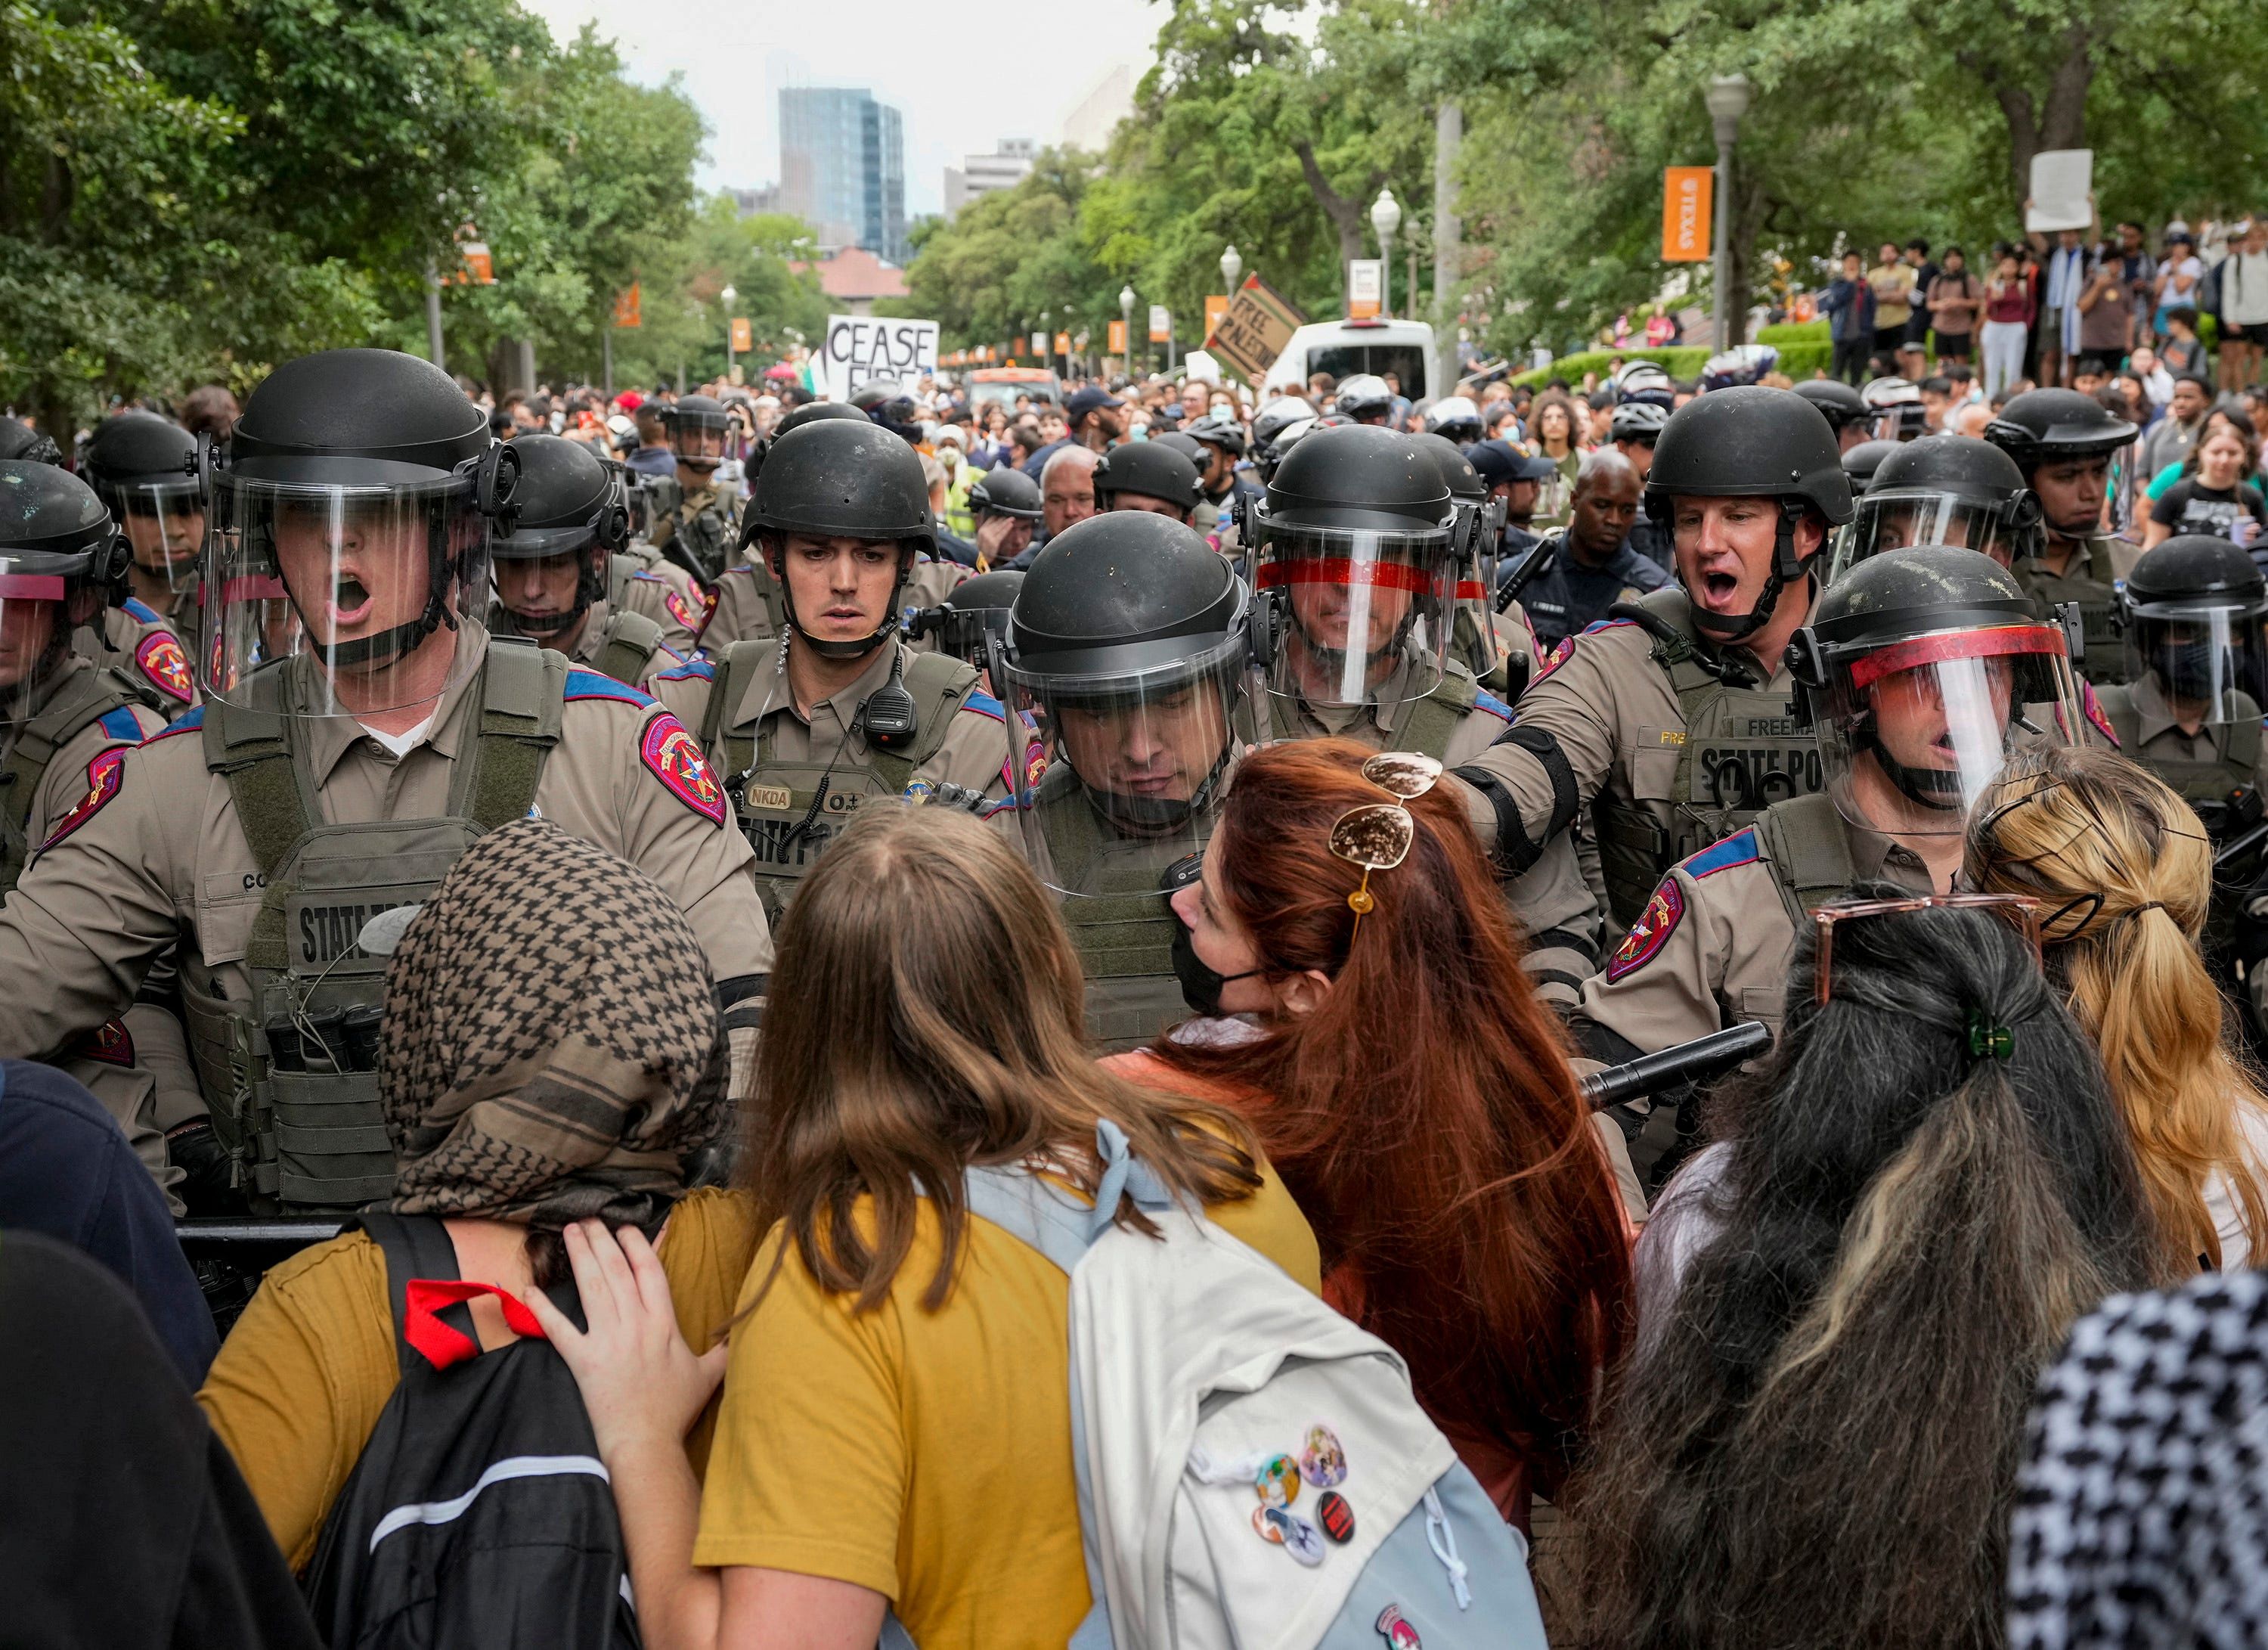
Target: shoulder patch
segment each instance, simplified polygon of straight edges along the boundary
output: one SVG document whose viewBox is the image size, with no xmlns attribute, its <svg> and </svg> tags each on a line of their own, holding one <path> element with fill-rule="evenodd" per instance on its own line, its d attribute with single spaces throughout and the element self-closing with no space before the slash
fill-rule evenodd
<svg viewBox="0 0 2268 1650">
<path fill-rule="evenodd" d="M 56 844 L 84 825 L 113 799 L 121 789 L 126 748 L 114 746 L 95 755 L 86 770 L 87 792 L 60 820 L 40 845 L 42 851 Z"/>
<path fill-rule="evenodd" d="M 144 637 L 136 645 L 134 660 L 144 677 L 166 695 L 186 705 L 195 697 L 194 681 L 185 654 L 177 637 L 166 630 L 154 630 Z"/>
<path fill-rule="evenodd" d="M 144 737 L 140 723 L 130 708 L 121 706 L 106 712 L 99 719 L 99 725 L 109 737 L 131 743 L 140 744 Z"/>
<path fill-rule="evenodd" d="M 161 623 L 164 616 L 136 597 L 128 596 L 122 605 L 124 611 L 141 622 L 147 624 Z"/>
<path fill-rule="evenodd" d="M 2121 742 L 2112 724 L 2102 708 L 2092 686 L 2082 680 L 2080 686 L 2083 711 L 2088 720 L 2103 737 L 2113 750 L 2122 749 Z"/>
<path fill-rule="evenodd" d="M 203 724 L 205 709 L 201 705 L 191 710 L 144 742 L 151 743 L 181 733 L 200 731 Z"/>
<path fill-rule="evenodd" d="M 1594 622 L 1584 629 L 1581 634 L 1589 635 L 1617 628 L 1630 628 L 1635 626 L 1636 621 L 1625 619 L 1606 619 Z"/>
<path fill-rule="evenodd" d="M 695 736 L 672 714 L 665 711 L 648 721 L 640 741 L 641 759 L 665 787 L 694 812 L 721 827 L 726 818 L 724 792 L 704 761 Z"/>
<path fill-rule="evenodd" d="M 566 678 L 563 698 L 567 701 L 591 699 L 611 699 L 641 707 L 652 705 L 656 701 L 645 694 L 594 671 L 571 669 Z"/>
<path fill-rule="evenodd" d="M 1681 862 L 1689 875 L 1697 880 L 1725 870 L 1760 860 L 1761 851 L 1755 830 L 1752 826 L 1735 833 Z"/>
<path fill-rule="evenodd" d="M 666 590 L 664 597 L 665 608 L 671 616 L 688 630 L 697 632 L 701 628 L 706 614 L 696 615 L 679 592 L 673 588 Z M 651 578 L 662 583 L 658 575 L 641 573 L 635 577 Z"/>
<path fill-rule="evenodd" d="M 1005 706 L 996 697 L 979 690 L 971 692 L 961 706 L 961 710 L 975 711 L 998 721 L 1005 722 Z"/>
<path fill-rule="evenodd" d="M 1640 968 L 1656 955 L 1680 923 L 1687 906 L 1683 894 L 1675 877 L 1665 877 L 1654 890 L 1640 917 L 1605 967 L 1604 977 L 1610 985 Z"/>
<path fill-rule="evenodd" d="M 1511 705 L 1486 691 L 1476 691 L 1475 708 L 1486 712 L 1508 723 L 1513 720 L 1513 714 Z"/>
<path fill-rule="evenodd" d="M 681 667 L 659 673 L 655 679 L 660 681 L 714 680 L 715 671 L 712 662 L 705 658 L 696 657 L 683 663 Z"/>
<path fill-rule="evenodd" d="M 635 581 L 666 583 L 659 574 L 648 569 L 640 569 L 630 574 L 630 578 Z"/>
<path fill-rule="evenodd" d="M 1541 681 L 1553 672 L 1572 654 L 1575 637 L 1570 637 L 1564 638 L 1549 650 L 1539 652 L 1540 667 L 1529 685 Z"/>
<path fill-rule="evenodd" d="M 133 1067 L 136 1063 L 136 1053 L 130 1034 L 122 1020 L 114 1019 L 81 1036 L 70 1047 L 69 1054 L 119 1067 Z"/>
</svg>

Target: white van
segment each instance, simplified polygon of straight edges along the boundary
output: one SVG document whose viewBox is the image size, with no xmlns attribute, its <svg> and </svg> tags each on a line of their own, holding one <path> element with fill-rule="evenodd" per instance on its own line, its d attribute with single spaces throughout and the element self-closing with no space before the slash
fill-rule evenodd
<svg viewBox="0 0 2268 1650">
<path fill-rule="evenodd" d="M 1285 392 L 1304 394 L 1307 380 L 1315 372 L 1327 372 L 1338 380 L 1359 373 L 1395 373 L 1402 394 L 1416 405 L 1428 401 L 1435 392 L 1429 380 L 1434 349 L 1433 328 L 1425 322 L 1394 320 L 1338 320 L 1300 326 L 1265 376 L 1264 394 Z"/>
</svg>

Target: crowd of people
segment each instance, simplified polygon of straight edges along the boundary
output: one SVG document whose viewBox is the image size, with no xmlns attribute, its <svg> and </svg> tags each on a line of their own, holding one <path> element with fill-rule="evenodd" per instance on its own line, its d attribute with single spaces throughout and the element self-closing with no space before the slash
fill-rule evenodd
<svg viewBox="0 0 2268 1650">
<path fill-rule="evenodd" d="M 1919 346 L 1860 268 L 1831 313 L 1870 316 L 1861 369 L 1794 383 L 1766 345 L 1729 350 L 1686 382 L 1638 357 L 1595 380 L 1467 381 L 1429 401 L 1366 372 L 1264 396 L 1201 376 L 1012 391 L 935 376 L 814 398 L 796 384 L 497 396 L 398 353 L 340 350 L 281 364 L 244 399 L 117 409 L 69 445 L 0 424 L 0 1311 L 4 1457 L 39 1493 L 0 1514 L 0 1568 L 30 1580 L 36 1642 L 778 1645 L 1241 1642 L 1641 1646 L 2245 1642 L 2252 1524 L 2198 1544 L 2157 1512 L 2170 1474 L 2193 1525 L 2257 1498 L 2264 1321 L 2247 1270 L 2268 1241 L 2267 580 L 2251 386 L 2080 350 L 1981 384 L 1956 339 L 2020 320 L 1946 251 Z M 2187 1432 L 2102 1429 L 2177 1397 Z"/>
</svg>

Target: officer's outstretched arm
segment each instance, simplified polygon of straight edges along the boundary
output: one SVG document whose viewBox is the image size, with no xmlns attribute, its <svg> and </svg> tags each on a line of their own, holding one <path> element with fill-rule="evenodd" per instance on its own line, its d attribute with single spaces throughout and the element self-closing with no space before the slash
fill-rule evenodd
<svg viewBox="0 0 2268 1650">
<path fill-rule="evenodd" d="M 1738 913 L 1725 910 L 1681 868 L 1666 876 L 1601 972 L 1584 983 L 1570 1025 L 1581 1052 L 1605 1064 L 1616 1064 L 1708 1035 L 1727 1024 L 1722 997 L 1727 976 L 1728 919 Z M 1777 904 L 1777 896 L 1768 886 L 1753 891 Z"/>
<path fill-rule="evenodd" d="M 1476 832 L 1504 868 L 1516 875 L 1535 863 L 1550 842 L 1563 832 L 1606 781 L 1616 755 L 1616 697 L 1605 649 L 1592 637 L 1577 637 L 1567 656 L 1531 684 L 1514 707 L 1514 722 L 1493 745 L 1455 771 Z"/>
</svg>

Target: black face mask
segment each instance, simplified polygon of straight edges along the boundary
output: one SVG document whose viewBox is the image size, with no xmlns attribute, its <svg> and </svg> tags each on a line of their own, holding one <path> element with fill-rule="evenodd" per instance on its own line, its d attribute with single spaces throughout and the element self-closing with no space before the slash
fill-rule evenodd
<svg viewBox="0 0 2268 1650">
<path fill-rule="evenodd" d="M 1186 1003 L 1198 1015 L 1213 1019 L 1222 1016 L 1221 996 L 1227 983 L 1255 976 L 1264 971 L 1257 969 L 1226 976 L 1208 967 L 1194 951 L 1192 931 L 1175 911 L 1174 915 L 1175 932 L 1171 948 L 1172 965 Z"/>
</svg>

